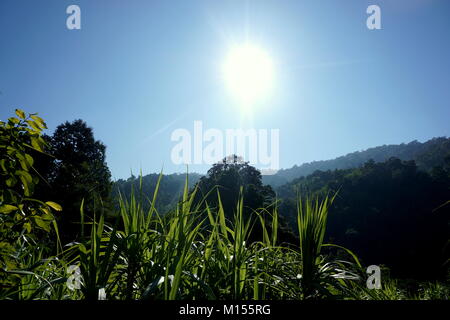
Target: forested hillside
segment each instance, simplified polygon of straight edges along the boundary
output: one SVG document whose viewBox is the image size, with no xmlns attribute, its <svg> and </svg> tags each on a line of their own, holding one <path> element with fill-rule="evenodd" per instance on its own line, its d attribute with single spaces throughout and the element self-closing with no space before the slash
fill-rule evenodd
<svg viewBox="0 0 450 320">
<path fill-rule="evenodd" d="M 450 237 L 448 219 L 450 206 L 445 204 L 450 198 L 450 138 L 436 138 L 423 143 L 415 141 L 407 144 L 377 147 L 328 161 L 320 161 L 280 172 L 307 172 L 315 167 L 340 166 L 350 166 L 352 168 L 328 170 L 317 170 L 274 189 L 278 200 L 280 217 L 285 227 L 296 233 L 298 196 L 304 197 L 316 195 L 323 196 L 338 193 L 330 212 L 326 236 L 326 240 L 352 249 L 366 264 L 382 264 L 388 266 L 396 277 L 435 279 L 446 277 L 446 260 L 449 256 L 449 248 L 445 245 Z M 275 200 L 274 195 L 271 199 L 260 190 L 268 190 L 272 193 L 270 186 L 260 185 L 257 194 L 247 194 L 247 190 L 253 190 L 258 184 L 258 174 L 252 174 L 256 180 L 249 183 L 246 173 L 241 176 L 238 172 L 222 169 L 223 165 L 217 164 L 211 169 L 208 176 L 193 174 L 189 175 L 189 186 L 191 190 L 198 181 L 202 195 L 217 186 L 221 191 L 223 205 L 227 214 L 231 215 L 239 195 L 239 186 L 243 185 L 245 193 L 244 211 L 247 206 L 253 210 L 264 203 L 254 204 L 257 198 L 266 199 L 266 205 Z M 157 206 L 160 211 L 169 210 L 178 201 L 183 189 L 185 178 L 183 174 L 164 175 L 161 181 Z M 129 199 L 132 185 L 139 191 L 139 179 L 132 177 L 127 180 L 116 180 L 113 189 L 113 198 L 117 198 L 118 189 Z M 142 177 L 143 193 L 149 195 L 153 194 L 159 175 L 153 174 Z M 213 207 L 217 205 L 214 191 L 209 197 L 209 204 Z M 358 163 L 370 155 L 374 157 L 362 164 Z M 293 242 L 298 241 L 291 237 L 281 237 Z M 391 157 L 383 161 L 384 158 L 394 154 L 401 158 Z M 250 169 L 241 172 L 258 172 Z M 412 158 L 417 160 L 402 160 Z"/>
<path fill-rule="evenodd" d="M 155 205 L 157 209 L 163 212 L 164 211 L 169 211 L 182 195 L 183 190 L 186 180 L 186 174 L 180 174 L 177 173 L 173 174 L 164 175 L 160 181 L 157 201 Z M 133 188 L 137 193 L 140 188 L 141 179 L 134 176 L 132 176 L 126 180 L 120 179 L 114 182 L 112 189 L 112 198 L 117 200 L 119 193 L 126 199 L 129 199 Z M 142 192 L 146 197 L 150 197 L 154 192 L 160 175 L 155 173 L 153 174 L 149 174 L 142 177 Z M 190 173 L 188 177 L 188 184 L 189 188 L 193 187 L 200 179 L 201 175 L 196 173 Z M 148 209 L 149 205 L 149 201 L 145 201 L 146 208 Z"/>
<path fill-rule="evenodd" d="M 373 160 L 376 162 L 382 162 L 387 160 L 393 156 L 401 160 L 414 160 L 420 170 L 428 171 L 435 166 L 443 165 L 445 156 L 450 155 L 450 138 L 442 137 L 437 137 L 429 140 L 423 143 L 416 141 L 416 140 L 406 144 L 392 145 L 385 145 L 372 148 L 362 151 L 357 151 L 331 160 L 315 161 L 298 166 L 296 165 L 288 169 L 281 169 L 276 175 L 267 175 L 263 176 L 263 182 L 274 187 L 280 186 L 297 178 L 311 174 L 317 170 L 321 170 L 348 169 L 362 166 L 366 161 Z"/>
<path fill-rule="evenodd" d="M 338 193 L 333 206 L 330 210 L 326 240 L 344 246 L 354 251 L 366 264 L 383 264 L 389 266 L 396 277 L 427 278 L 445 277 L 446 262 L 449 257 L 449 250 L 447 242 L 450 237 L 449 229 L 450 197 L 450 157 L 447 157 L 444 165 L 433 168 L 429 173 L 419 170 L 414 161 L 402 161 L 394 157 L 380 164 L 369 160 L 361 168 L 321 171 L 317 171 L 310 175 L 296 179 L 277 189 L 277 196 L 281 199 L 280 214 L 286 216 L 291 225 L 295 225 L 297 213 L 297 195 L 301 196 L 317 194 L 322 195 Z"/>
</svg>

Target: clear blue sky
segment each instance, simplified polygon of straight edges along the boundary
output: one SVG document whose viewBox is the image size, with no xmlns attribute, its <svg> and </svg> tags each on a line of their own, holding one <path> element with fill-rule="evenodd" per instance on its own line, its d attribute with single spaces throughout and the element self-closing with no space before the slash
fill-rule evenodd
<svg viewBox="0 0 450 320">
<path fill-rule="evenodd" d="M 408 142 L 415 139 L 423 141 L 436 136 L 448 136 L 450 132 L 450 0 L 296 1 L 279 0 L 239 1 L 185 1 L 53 0 L 28 1 L 18 0 L 0 0 L 0 120 L 11 116 L 15 108 L 21 108 L 28 112 L 38 112 L 48 123 L 50 133 L 62 122 L 81 118 L 94 128 L 95 137 L 107 145 L 107 161 L 114 178 L 126 178 L 131 171 L 157 172 L 164 166 L 165 173 L 184 172 L 186 168 L 172 164 L 169 154 L 175 143 L 169 140 L 172 131 L 177 128 L 193 129 L 193 120 L 202 120 L 205 127 L 223 129 L 245 127 L 280 129 L 280 165 L 284 168 L 310 161 L 327 159 L 378 145 Z M 229 46 L 247 41 L 258 45 L 270 55 L 275 65 L 275 89 L 271 98 L 253 115 L 251 123 L 241 123 L 239 112 L 224 85 L 220 70 Z M 371 3 L 381 6 L 382 30 L 368 30 L 366 26 L 366 9 Z M 81 7 L 81 30 L 67 30 L 66 25 L 66 7 L 75 3 Z M 189 171 L 205 172 L 208 166 L 192 166 Z"/>
</svg>

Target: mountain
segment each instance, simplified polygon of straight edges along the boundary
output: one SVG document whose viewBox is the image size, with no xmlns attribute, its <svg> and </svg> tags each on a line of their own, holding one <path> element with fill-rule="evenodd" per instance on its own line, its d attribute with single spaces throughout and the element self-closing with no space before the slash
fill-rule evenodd
<svg viewBox="0 0 450 320">
<path fill-rule="evenodd" d="M 450 256 L 450 248 L 447 243 L 450 235 L 450 156 L 442 166 L 436 166 L 428 172 L 418 169 L 414 160 L 403 161 L 393 157 L 384 162 L 369 161 L 357 168 L 322 171 L 316 171 L 310 175 L 298 178 L 277 188 L 276 193 L 279 200 L 279 211 L 294 231 L 296 227 L 298 195 L 302 198 L 337 194 L 329 212 L 325 241 L 343 246 L 353 251 L 367 265 L 373 264 L 389 266 L 394 276 L 428 279 L 435 277 L 445 278 L 449 267 L 445 264 Z M 422 155 L 432 163 L 433 156 Z"/>
<path fill-rule="evenodd" d="M 263 183 L 276 187 L 280 186 L 297 178 L 311 174 L 318 170 L 325 171 L 339 169 L 347 169 L 360 167 L 366 162 L 372 159 L 376 162 L 383 162 L 393 157 L 397 158 L 404 161 L 410 160 L 414 160 L 419 170 L 428 171 L 437 166 L 443 165 L 445 156 L 450 156 L 450 138 L 444 137 L 437 137 L 422 143 L 415 140 L 407 144 L 387 145 L 380 146 L 361 151 L 357 151 L 331 160 L 315 161 L 303 164 L 299 166 L 296 165 L 288 169 L 282 169 L 274 175 L 263 175 Z"/>
<path fill-rule="evenodd" d="M 419 170 L 425 171 L 429 171 L 434 167 L 443 165 L 445 157 L 450 155 L 450 138 L 444 137 L 433 138 L 423 143 L 416 140 L 406 144 L 392 145 L 385 145 L 372 148 L 362 151 L 357 151 L 331 160 L 315 161 L 298 166 L 296 165 L 288 169 L 281 169 L 276 175 L 262 175 L 264 185 L 271 185 L 274 189 L 301 177 L 305 177 L 313 173 L 318 170 L 323 171 L 339 169 L 348 169 L 361 167 L 365 163 L 370 160 L 377 162 L 383 162 L 393 157 L 397 158 L 404 161 L 410 160 L 414 160 Z M 176 202 L 183 189 L 185 181 L 185 174 L 177 174 L 163 175 L 159 191 L 158 203 L 157 205 L 159 209 L 166 209 Z M 139 187 L 139 179 L 133 176 L 126 180 L 120 179 L 114 182 L 112 193 L 114 198 L 117 194 L 119 189 L 124 195 L 129 196 L 131 192 L 131 187 L 133 184 L 136 191 Z M 144 194 L 150 197 L 153 194 L 159 174 L 154 173 L 142 177 Z M 203 175 L 195 173 L 189 173 L 189 185 L 190 189 L 199 179 Z"/>
</svg>

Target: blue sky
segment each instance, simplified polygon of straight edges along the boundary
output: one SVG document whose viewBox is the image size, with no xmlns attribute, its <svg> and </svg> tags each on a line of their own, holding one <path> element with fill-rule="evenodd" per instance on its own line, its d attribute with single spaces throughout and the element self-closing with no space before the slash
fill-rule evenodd
<svg viewBox="0 0 450 320">
<path fill-rule="evenodd" d="M 81 118 L 94 128 L 95 137 L 107 145 L 107 161 L 114 178 L 126 178 L 131 171 L 144 173 L 159 172 L 164 165 L 164 173 L 185 172 L 185 167 L 171 163 L 170 153 L 175 143 L 170 140 L 171 132 L 179 127 L 193 131 L 193 120 L 202 120 L 205 128 L 229 129 L 234 128 L 280 129 L 280 166 L 285 168 L 308 161 L 329 159 L 351 152 L 379 145 L 408 142 L 414 140 L 424 141 L 434 136 L 449 136 L 450 102 L 450 2 L 445 0 L 297 1 L 200 1 L 192 0 L 178 1 L 60 0 L 46 1 L 1 0 L 0 8 L 0 119 L 8 118 L 16 108 L 39 113 L 47 122 L 50 134 L 62 122 Z M 230 46 L 247 42 L 264 49 L 273 61 L 275 73 L 273 94 L 256 108 L 251 118 L 243 120 L 221 77 L 221 68 Z M 368 30 L 366 26 L 366 9 L 371 3 L 381 7 L 382 30 Z M 81 30 L 67 30 L 66 25 L 66 8 L 73 3 L 81 7 Z M 204 173 L 209 167 L 205 165 L 193 165 L 190 170 Z"/>
</svg>

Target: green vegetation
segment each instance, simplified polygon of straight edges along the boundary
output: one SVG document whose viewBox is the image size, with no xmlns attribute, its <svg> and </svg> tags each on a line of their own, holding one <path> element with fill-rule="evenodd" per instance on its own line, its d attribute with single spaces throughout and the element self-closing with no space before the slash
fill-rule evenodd
<svg viewBox="0 0 450 320">
<path fill-rule="evenodd" d="M 406 279 L 437 280 L 445 281 L 448 274 L 449 240 L 449 207 L 447 202 L 450 196 L 450 161 L 430 173 L 418 170 L 414 161 L 403 161 L 393 158 L 385 162 L 377 163 L 370 161 L 360 168 L 330 171 L 317 171 L 311 175 L 297 179 L 276 189 L 278 197 L 282 200 L 279 209 L 292 226 L 297 222 L 297 194 L 312 194 L 320 196 L 340 190 L 330 211 L 326 236 L 327 241 L 346 247 L 357 253 L 361 260 L 368 265 L 375 264 L 388 266 L 393 277 Z"/>
<path fill-rule="evenodd" d="M 128 182 L 128 188 L 115 191 L 116 205 L 112 206 L 102 192 L 93 196 L 92 188 L 81 189 L 76 186 L 90 180 L 78 180 L 95 167 L 105 179 L 92 182 L 97 190 L 107 190 L 109 182 L 108 172 L 104 168 L 104 148 L 96 142 L 84 123 L 66 124 L 62 128 L 70 129 L 73 144 L 59 144 L 40 135 L 45 126 L 44 121 L 35 115 L 28 117 L 18 109 L 16 118 L 10 118 L 8 123 L 0 123 L 1 177 L 0 192 L 0 299 L 85 299 L 89 300 L 226 299 L 448 299 L 449 287 L 445 282 L 414 282 L 412 287 L 389 278 L 388 269 L 383 269 L 381 289 L 368 289 L 365 259 L 359 260 L 357 251 L 352 251 L 339 244 L 327 243 L 329 233 L 335 232 L 333 208 L 341 208 L 340 199 L 350 197 L 354 190 L 334 179 L 333 188 L 328 184 L 307 192 L 296 187 L 294 223 L 298 237 L 282 238 L 286 227 L 281 209 L 287 200 L 277 199 L 271 188 L 262 185 L 260 173 L 246 163 L 214 166 L 210 172 L 196 183 L 189 182 L 190 175 L 184 176 L 184 185 L 179 198 L 158 202 L 165 177 L 161 173 L 154 183 L 144 186 L 145 177 L 134 178 Z M 62 206 L 49 197 L 53 194 L 37 191 L 60 180 L 51 178 L 65 173 L 66 183 L 75 189 L 74 204 L 67 195 Z M 34 158 L 48 150 L 51 165 L 44 176 L 37 174 Z M 84 160 L 80 170 L 67 156 L 84 135 L 89 137 L 87 144 L 72 155 Z M 60 236 L 59 223 L 65 223 L 66 213 L 70 217 L 71 237 Z M 364 172 L 352 172 L 338 173 L 345 177 L 357 177 L 364 183 Z M 440 181 L 446 181 L 447 170 L 435 170 Z M 378 177 L 384 166 L 372 164 L 373 174 Z M 405 176 L 397 162 L 397 176 Z M 69 168 L 73 168 L 74 180 L 68 178 Z M 393 246 L 398 250 L 408 250 L 407 246 Z M 68 148 L 63 154 L 54 151 L 64 147 Z M 435 211 L 448 210 L 445 204 Z M 44 160 L 40 167 L 45 169 Z"/>
<path fill-rule="evenodd" d="M 279 170 L 275 175 L 263 176 L 263 182 L 270 185 L 275 188 L 299 178 L 308 176 L 318 170 L 325 171 L 339 169 L 347 169 L 361 167 L 367 162 L 372 160 L 376 162 L 384 162 L 392 158 L 396 158 L 405 161 L 414 160 L 418 168 L 423 171 L 429 171 L 436 167 L 444 165 L 446 157 L 450 156 L 450 138 L 442 137 L 438 137 L 422 143 L 415 141 L 406 144 L 392 145 L 385 145 L 361 151 L 354 152 L 331 160 L 315 161 L 298 166 L 296 165 L 291 168 Z"/>
<path fill-rule="evenodd" d="M 45 269 L 41 269 L 45 263 L 42 257 L 48 253 L 48 237 L 44 234 L 50 232 L 52 225 L 54 229 L 54 238 L 59 245 L 58 231 L 52 210 L 61 211 L 60 205 L 51 201 L 43 201 L 32 198 L 32 194 L 39 179 L 38 173 L 33 170 L 34 158 L 30 155 L 31 151 L 42 152 L 45 144 L 41 136 L 41 131 L 46 128 L 44 121 L 35 114 L 27 115 L 21 110 L 16 110 L 17 117 L 10 117 L 7 122 L 0 122 L 0 258 L 0 288 L 3 292 L 12 290 L 17 292 L 17 298 L 33 297 L 33 295 L 16 289 L 27 285 L 27 279 L 32 276 L 31 269 L 40 269 L 43 273 L 37 276 L 45 282 Z"/>
<path fill-rule="evenodd" d="M 41 174 L 42 182 L 35 191 L 35 197 L 40 198 L 50 198 L 61 205 L 64 209 L 64 214 L 57 217 L 61 235 L 63 242 L 69 242 L 77 239 L 79 230 L 78 224 L 80 206 L 84 198 L 85 210 L 91 216 L 94 211 L 93 203 L 101 203 L 102 209 L 108 215 L 112 214 L 112 202 L 110 197 L 111 189 L 110 173 L 105 160 L 106 146 L 101 142 L 94 139 L 93 129 L 87 126 L 83 120 L 76 120 L 72 122 L 66 122 L 58 126 L 52 136 L 45 135 L 41 138 L 46 142 L 44 149 L 46 154 L 38 153 L 34 154 L 36 170 Z"/>
<path fill-rule="evenodd" d="M 160 174 L 155 173 L 142 176 L 141 179 L 133 175 L 130 176 L 127 180 L 119 179 L 113 183 L 112 190 L 112 198 L 115 199 L 118 205 L 119 192 L 125 198 L 129 199 L 133 189 L 135 190 L 141 188 L 143 193 L 148 195 L 154 193 L 158 182 L 158 199 L 156 200 L 155 207 L 161 212 L 169 211 L 175 207 L 178 201 L 183 194 L 186 175 L 177 173 L 166 175 L 160 180 Z M 201 174 L 191 173 L 189 175 L 189 183 L 188 187 L 191 188 L 198 182 L 201 177 Z M 143 203 L 144 207 L 147 211 L 150 207 L 148 203 Z"/>
</svg>

